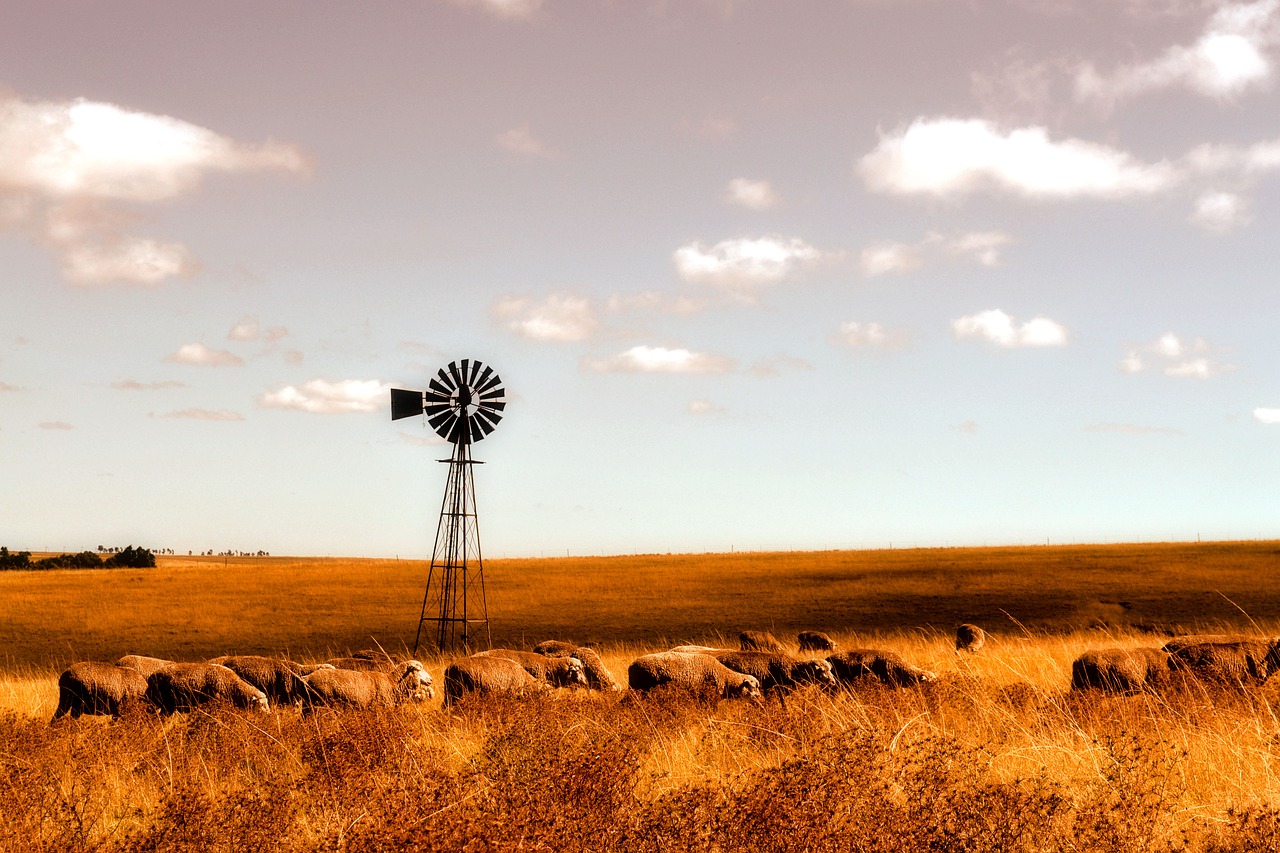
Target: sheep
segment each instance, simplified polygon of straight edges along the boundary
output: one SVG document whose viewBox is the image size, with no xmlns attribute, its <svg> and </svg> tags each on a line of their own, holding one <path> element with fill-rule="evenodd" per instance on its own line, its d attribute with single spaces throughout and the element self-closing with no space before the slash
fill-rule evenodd
<svg viewBox="0 0 1280 853">
<path fill-rule="evenodd" d="M 800 651 L 816 651 L 835 652 L 839 645 L 826 634 L 822 632 L 805 630 L 798 633 L 797 638 Z"/>
<path fill-rule="evenodd" d="M 221 665 L 230 669 L 247 682 L 265 693 L 271 706 L 300 703 L 307 689 L 306 683 L 302 680 L 303 666 L 293 661 L 254 655 L 235 655 L 212 659 L 209 663 Z"/>
<path fill-rule="evenodd" d="M 642 656 L 631 663 L 628 669 L 628 681 L 631 689 L 643 692 L 665 685 L 679 690 L 697 692 L 712 691 L 721 698 L 741 697 L 759 700 L 762 694 L 759 680 L 753 676 L 733 671 L 711 655 L 696 653 L 659 652 Z"/>
<path fill-rule="evenodd" d="M 784 653 L 759 651 L 724 651 L 712 655 L 724 665 L 737 672 L 753 676 L 759 681 L 762 690 L 767 692 L 779 688 L 790 689 L 802 684 L 816 684 L 835 689 L 838 684 L 829 661 L 818 659 L 798 659 Z"/>
<path fill-rule="evenodd" d="M 190 711 L 204 704 L 227 702 L 239 708 L 250 708 L 265 712 L 270 711 L 270 706 L 266 694 L 244 680 L 229 668 L 217 664 L 197 663 L 174 663 L 147 676 L 146 698 L 164 715 Z"/>
<path fill-rule="evenodd" d="M 766 631 L 747 630 L 739 634 L 740 649 L 746 651 L 788 652 L 786 648 L 774 635 Z"/>
<path fill-rule="evenodd" d="M 1227 643 L 1252 640 L 1256 638 L 1243 635 L 1233 634 L 1191 634 L 1177 636 L 1167 641 L 1163 646 L 1163 650 L 1171 654 L 1175 653 L 1180 649 L 1188 646 L 1206 643 Z"/>
<path fill-rule="evenodd" d="M 419 661 L 411 660 L 400 664 L 392 673 L 336 668 L 319 670 L 303 678 L 307 688 L 303 698 L 303 716 L 309 715 L 319 706 L 343 706 L 364 710 L 393 707 L 407 699 L 417 701 L 434 697 L 433 680 Z"/>
<path fill-rule="evenodd" d="M 104 662 L 78 662 L 62 672 L 58 679 L 59 703 L 50 723 L 69 713 L 74 719 L 84 714 L 109 714 L 116 719 L 132 704 L 145 702 L 147 679 L 137 670 Z"/>
<path fill-rule="evenodd" d="M 473 657 L 500 657 L 515 661 L 533 677 L 554 687 L 572 687 L 587 686 L 588 682 L 586 678 L 582 661 L 574 657 L 551 657 L 533 652 L 528 652 L 505 649 L 495 649 L 476 653 Z"/>
<path fill-rule="evenodd" d="M 864 677 L 872 676 L 889 686 L 902 687 L 935 680 L 936 674 L 907 663 L 898 653 L 888 650 L 854 649 L 828 656 L 826 660 L 832 665 L 833 672 L 838 681 L 848 684 Z"/>
<path fill-rule="evenodd" d="M 386 673 L 395 670 L 398 665 L 388 659 L 377 660 L 361 657 L 350 656 L 330 659 L 327 663 L 332 668 L 357 671 Z"/>
<path fill-rule="evenodd" d="M 968 623 L 962 623 L 957 628 L 955 648 L 957 654 L 964 652 L 975 654 L 985 645 L 985 632 L 978 626 Z"/>
<path fill-rule="evenodd" d="M 559 640 L 549 640 L 537 644 L 532 651 L 536 653 L 558 658 L 573 657 L 581 661 L 589 688 L 604 691 L 615 691 L 623 689 L 621 685 L 607 668 L 600 656 L 594 649 Z"/>
<path fill-rule="evenodd" d="M 687 644 L 673 647 L 668 651 L 678 653 L 716 653 L 735 650 L 719 647 L 714 647 L 703 645 Z"/>
<path fill-rule="evenodd" d="M 1176 646 L 1170 657 L 1169 665 L 1173 669 L 1186 670 L 1202 679 L 1232 683 L 1242 686 L 1249 684 L 1263 684 L 1280 666 L 1280 638 L 1270 639 L 1244 639 L 1225 642 L 1205 642 Z"/>
<path fill-rule="evenodd" d="M 1166 683 L 1168 679 L 1170 655 L 1162 650 L 1151 648 L 1109 648 L 1085 651 L 1072 664 L 1072 690 L 1080 690 L 1092 688 L 1119 693 L 1133 693 Z"/>
<path fill-rule="evenodd" d="M 128 654 L 123 656 L 115 662 L 115 666 L 127 667 L 138 671 L 145 677 L 156 671 L 174 663 L 173 661 L 154 657 L 132 654 Z"/>
<path fill-rule="evenodd" d="M 513 693 L 518 694 L 541 690 L 550 689 L 550 685 L 534 677 L 516 661 L 505 657 L 480 655 L 455 660 L 446 667 L 444 674 L 444 705 L 448 707 L 456 703 L 465 694 Z"/>
</svg>

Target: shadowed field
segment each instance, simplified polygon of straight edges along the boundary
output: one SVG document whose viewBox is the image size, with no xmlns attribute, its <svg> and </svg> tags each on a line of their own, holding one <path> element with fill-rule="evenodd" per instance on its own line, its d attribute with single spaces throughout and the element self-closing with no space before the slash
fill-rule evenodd
<svg viewBox="0 0 1280 853">
<path fill-rule="evenodd" d="M 947 633 L 959 621 L 975 621 L 1000 634 L 1032 629 L 1068 630 L 1098 624 L 1155 629 L 1280 621 L 1280 542 L 1246 542 L 642 556 L 488 561 L 485 568 L 494 644 L 511 645 L 564 635 L 585 642 L 642 642 L 689 639 L 754 627 L 791 635 L 802 629 L 871 633 L 932 626 Z M 379 643 L 390 649 L 413 644 L 427 572 L 426 562 L 358 559 L 157 557 L 157 569 L 0 573 L 0 667 L 61 666 L 78 659 L 113 659 L 126 652 L 142 652 L 175 659 L 198 659 L 231 652 L 286 653 L 313 658 Z"/>
</svg>

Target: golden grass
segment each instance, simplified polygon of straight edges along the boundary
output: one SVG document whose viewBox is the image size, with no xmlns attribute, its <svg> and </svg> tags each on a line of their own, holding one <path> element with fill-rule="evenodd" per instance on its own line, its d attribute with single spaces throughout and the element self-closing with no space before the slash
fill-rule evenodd
<svg viewBox="0 0 1280 853">
<path fill-rule="evenodd" d="M 677 641 L 732 645 L 740 628 L 766 628 L 789 640 L 799 628 L 825 629 L 844 645 L 888 647 L 940 675 L 935 684 L 904 691 L 868 686 L 834 695 L 802 690 L 784 703 L 711 703 L 578 693 L 468 704 L 446 712 L 437 700 L 384 713 L 301 716 L 289 707 L 264 717 L 220 711 L 161 720 L 147 715 L 46 723 L 56 702 L 56 673 L 70 660 L 143 652 L 193 660 L 231 651 L 281 653 L 311 661 L 377 642 L 394 649 L 413 642 L 425 565 L 374 560 L 162 558 L 157 569 L 0 574 L 4 666 L 0 681 L 0 850 L 328 849 L 769 850 L 1255 850 L 1280 849 L 1280 683 L 1245 691 L 1194 685 L 1131 697 L 1069 692 L 1070 662 L 1090 646 L 1159 646 L 1164 628 L 1215 628 L 1280 634 L 1280 589 L 1267 582 L 1280 560 L 1276 542 L 492 561 L 486 567 L 497 644 L 526 645 L 551 636 L 598 642 L 604 661 L 622 681 L 633 658 Z M 989 628 L 988 646 L 977 657 L 953 653 L 953 627 L 965 619 Z M 446 658 L 424 653 L 429 670 L 439 679 Z"/>
</svg>

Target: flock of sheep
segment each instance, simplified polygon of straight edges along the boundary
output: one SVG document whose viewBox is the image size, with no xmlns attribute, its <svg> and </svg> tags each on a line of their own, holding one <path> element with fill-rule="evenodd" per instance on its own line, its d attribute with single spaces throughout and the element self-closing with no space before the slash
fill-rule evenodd
<svg viewBox="0 0 1280 853">
<path fill-rule="evenodd" d="M 215 702 L 264 711 L 276 706 L 298 705 L 305 716 L 319 707 L 377 708 L 434 698 L 433 680 L 422 663 L 375 649 L 319 664 L 300 664 L 291 660 L 252 655 L 223 656 L 203 663 L 180 663 L 131 653 L 114 662 L 78 662 L 59 675 L 59 703 L 52 720 L 89 714 L 119 716 L 130 704 L 141 704 L 167 715 Z M 834 689 L 870 678 L 895 688 L 935 680 L 935 674 L 910 664 L 894 651 L 875 649 L 842 650 L 823 632 L 805 631 L 798 635 L 799 650 L 826 656 L 801 657 L 793 655 L 769 632 L 745 631 L 737 649 L 687 645 L 639 657 L 628 666 L 627 685 L 632 691 L 675 690 L 714 694 L 724 698 L 754 698 L 808 684 Z M 1180 670 L 1204 678 L 1239 684 L 1263 682 L 1280 667 L 1280 641 L 1220 635 L 1199 635 L 1173 639 L 1160 648 L 1114 648 L 1086 651 L 1072 665 L 1072 688 L 1130 692 L 1161 686 Z M 444 704 L 450 706 L 469 694 L 524 692 L 569 686 L 616 692 L 623 689 L 594 649 L 562 640 L 548 640 L 527 651 L 500 649 L 481 652 L 449 662 L 443 674 Z M 956 652 L 978 653 L 986 636 L 979 627 L 966 623 L 957 629 Z"/>
</svg>

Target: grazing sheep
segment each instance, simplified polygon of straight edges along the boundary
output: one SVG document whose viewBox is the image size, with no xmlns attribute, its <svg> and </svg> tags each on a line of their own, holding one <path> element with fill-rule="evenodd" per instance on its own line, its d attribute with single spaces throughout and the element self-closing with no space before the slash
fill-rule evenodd
<svg viewBox="0 0 1280 853">
<path fill-rule="evenodd" d="M 826 633 L 815 631 L 800 631 L 797 637 L 800 651 L 818 651 L 833 652 L 837 650 L 838 646 Z"/>
<path fill-rule="evenodd" d="M 735 650 L 731 649 L 692 644 L 675 646 L 669 650 L 670 652 L 681 653 L 716 653 Z"/>
<path fill-rule="evenodd" d="M 791 689 L 803 684 L 816 684 L 831 688 L 839 685 L 827 660 L 813 659 L 798 659 L 784 653 L 759 651 L 724 651 L 712 655 L 724 665 L 737 672 L 753 676 L 759 681 L 762 690 L 767 692 L 777 688 Z"/>
<path fill-rule="evenodd" d="M 735 672 L 710 655 L 695 653 L 660 652 L 642 656 L 631 663 L 628 670 L 628 683 L 633 690 L 648 691 L 666 684 L 676 689 L 694 692 L 712 691 L 718 696 L 724 698 L 740 697 L 758 699 L 762 696 L 759 680 L 753 676 Z"/>
<path fill-rule="evenodd" d="M 766 631 L 747 630 L 740 633 L 739 638 L 741 650 L 750 651 L 787 652 L 786 648 L 774 635 Z"/>
<path fill-rule="evenodd" d="M 83 714 L 110 715 L 115 719 L 132 704 L 145 701 L 147 679 L 137 670 L 103 662 L 78 662 L 62 672 L 58 679 L 59 701 L 51 722 L 69 713 L 75 719 Z"/>
<path fill-rule="evenodd" d="M 245 681 L 229 668 L 217 664 L 195 663 L 174 663 L 147 676 L 146 698 L 163 714 L 168 715 L 178 712 L 188 712 L 204 704 L 225 702 L 240 708 L 253 708 L 264 712 L 269 711 L 269 702 L 264 692 Z"/>
<path fill-rule="evenodd" d="M 299 664 L 298 673 L 303 676 L 309 675 L 319 670 L 326 669 L 335 669 L 335 665 L 328 663 L 318 663 L 314 664 Z"/>
<path fill-rule="evenodd" d="M 1148 648 L 1110 648 L 1085 651 L 1072 664 L 1072 689 L 1079 690 L 1092 688 L 1119 693 L 1133 693 L 1166 683 L 1169 675 L 1169 654 L 1160 649 Z"/>
<path fill-rule="evenodd" d="M 141 655 L 128 654 L 116 661 L 115 665 L 136 670 L 146 677 L 159 670 L 174 663 L 174 661 Z"/>
<path fill-rule="evenodd" d="M 1228 643 L 1253 640 L 1257 638 L 1243 635 L 1221 634 L 1192 634 L 1177 636 L 1167 641 L 1163 646 L 1163 650 L 1171 654 L 1175 653 L 1180 649 L 1188 646 L 1206 643 Z"/>
<path fill-rule="evenodd" d="M 542 654 L 506 649 L 495 649 L 476 653 L 473 657 L 500 657 L 515 661 L 533 677 L 554 687 L 572 687 L 587 686 L 587 681 L 581 659 L 573 657 L 551 657 Z"/>
<path fill-rule="evenodd" d="M 887 685 L 897 687 L 909 686 L 937 679 L 935 674 L 907 663 L 898 653 L 889 650 L 855 649 L 828 656 L 826 660 L 832 665 L 833 673 L 839 682 L 847 684 L 869 676 L 875 677 Z"/>
<path fill-rule="evenodd" d="M 955 649 L 957 653 L 963 652 L 976 653 L 985 645 L 985 632 L 978 626 L 968 623 L 962 623 L 957 628 Z"/>
<path fill-rule="evenodd" d="M 588 685 L 590 689 L 605 691 L 615 691 L 624 689 L 604 664 L 598 653 L 592 648 L 577 645 L 567 641 L 549 640 L 538 644 L 533 649 L 534 653 L 542 654 L 549 657 L 562 658 L 573 657 L 581 661 Z"/>
<path fill-rule="evenodd" d="M 317 670 L 303 679 L 307 688 L 303 698 L 303 715 L 308 715 L 321 706 L 342 706 L 364 710 L 379 708 L 390 708 L 406 700 L 420 701 L 434 696 L 433 680 L 419 661 L 411 660 L 400 664 L 393 673 L 338 668 Z"/>
<path fill-rule="evenodd" d="M 1170 667 L 1174 669 L 1187 670 L 1199 678 L 1236 684 L 1242 686 L 1246 684 L 1263 684 L 1280 666 L 1280 638 L 1267 640 L 1263 639 L 1238 640 L 1226 642 L 1205 642 L 1179 646 L 1171 654 Z"/>
<path fill-rule="evenodd" d="M 544 640 L 533 647 L 533 652 L 553 657 L 566 657 L 575 656 L 574 653 L 579 647 L 576 643 L 570 641 L 554 640 Z"/>
<path fill-rule="evenodd" d="M 236 655 L 216 658 L 209 662 L 229 668 L 247 682 L 265 693 L 272 706 L 300 703 L 307 689 L 301 665 L 293 661 L 254 655 Z"/>
<path fill-rule="evenodd" d="M 444 706 L 450 706 L 455 703 L 465 694 L 522 693 L 550 688 L 547 684 L 533 677 L 517 662 L 505 657 L 483 656 L 473 656 L 453 661 L 444 671 Z"/>
<path fill-rule="evenodd" d="M 327 662 L 332 668 L 357 671 L 387 673 L 396 669 L 398 665 L 386 659 L 378 660 L 361 657 L 351 656 L 331 659 Z"/>
</svg>

